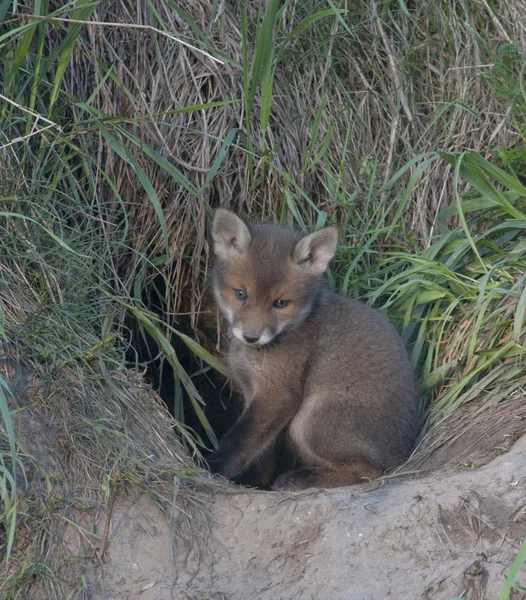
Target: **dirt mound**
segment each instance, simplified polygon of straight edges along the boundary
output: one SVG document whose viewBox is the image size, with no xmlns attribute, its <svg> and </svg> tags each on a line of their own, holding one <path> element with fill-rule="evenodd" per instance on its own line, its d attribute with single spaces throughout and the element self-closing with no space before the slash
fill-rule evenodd
<svg viewBox="0 0 526 600">
<path fill-rule="evenodd" d="M 343 599 L 362 600 L 421 598 L 426 600 L 459 597 L 475 600 L 496 599 L 526 531 L 526 436 L 508 452 L 479 469 L 461 470 L 452 475 L 437 472 L 421 478 L 400 478 L 373 485 L 297 494 L 250 492 L 216 495 L 211 512 L 213 524 L 206 551 L 173 549 L 169 520 L 143 495 L 121 504 L 113 515 L 111 541 L 104 564 L 90 575 L 94 600 L 133 598 L 160 600 L 175 598 L 227 598 L 233 600 Z M 524 591 L 519 582 L 526 584 L 526 570 L 523 566 L 515 588 Z M 518 592 L 512 598 L 525 597 Z"/>
</svg>

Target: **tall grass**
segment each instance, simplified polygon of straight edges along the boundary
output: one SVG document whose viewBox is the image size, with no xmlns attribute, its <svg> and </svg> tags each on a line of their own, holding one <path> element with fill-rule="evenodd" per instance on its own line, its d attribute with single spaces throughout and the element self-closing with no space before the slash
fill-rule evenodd
<svg viewBox="0 0 526 600">
<path fill-rule="evenodd" d="M 240 192 L 240 206 L 261 202 L 264 211 L 307 229 L 331 223 L 343 225 L 342 266 L 333 270 L 332 284 L 386 309 L 401 325 L 427 389 L 456 372 L 459 383 L 441 387 L 429 418 L 430 426 L 474 395 L 466 390 L 512 356 L 521 357 L 524 310 L 520 272 L 524 257 L 519 243 L 524 215 L 523 156 L 519 146 L 512 149 L 496 145 L 499 140 L 521 145 L 521 116 L 525 103 L 521 71 L 523 57 L 513 40 L 523 25 L 513 7 L 504 2 L 488 22 L 485 8 L 472 4 L 470 11 L 445 3 L 426 12 L 384 2 L 380 10 L 373 2 L 351 10 L 329 3 L 311 2 L 255 5 L 246 2 L 229 13 L 211 14 L 207 26 L 192 16 L 193 4 L 185 8 L 170 2 L 150 6 L 137 20 L 149 19 L 152 39 L 157 76 L 169 78 L 170 59 L 160 50 L 164 41 L 179 53 L 242 77 L 238 96 L 195 96 L 195 102 L 169 110 L 144 94 L 143 72 L 126 69 L 117 50 L 122 39 L 144 39 L 145 32 L 125 22 L 120 30 L 93 1 L 58 7 L 36 4 L 34 14 L 15 14 L 0 36 L 4 57 L 3 152 L 10 170 L 28 174 L 15 196 L 4 196 L 6 226 L 44 243 L 46 258 L 38 258 L 47 294 L 54 296 L 52 271 L 78 260 L 92 265 L 86 287 L 122 296 L 119 305 L 172 366 L 178 404 L 186 393 L 212 443 L 216 439 L 202 407 L 205 403 L 164 336 L 178 336 L 204 363 L 221 370 L 213 355 L 179 330 L 174 309 L 201 307 L 205 218 L 217 192 Z M 193 167 L 170 148 L 191 136 L 207 147 L 208 168 Z M 159 276 L 165 280 L 161 301 L 164 332 L 143 305 Z M 471 316 L 454 345 L 461 356 L 444 362 L 443 345 L 466 310 Z M 498 302 L 514 313 L 513 325 L 491 326 Z M 102 28 L 112 64 L 93 45 L 94 27 Z M 238 14 L 243 25 L 238 40 L 225 37 L 223 28 Z M 501 169 L 475 151 L 491 141 Z M 219 123 L 218 133 L 189 126 L 192 120 Z M 89 355 L 115 338 L 110 334 L 82 350 Z M 176 188 L 176 213 L 184 222 L 175 220 L 165 191 Z M 50 256 L 57 255 L 49 243 L 67 252 L 49 273 Z M 24 244 L 11 237 L 7 254 L 25 253 Z M 295 92 L 306 113 L 288 113 Z M 236 127 L 224 128 L 227 115 L 241 112 Z M 230 164 L 239 173 L 220 187 Z M 508 392 L 520 387 L 520 373 L 509 381 Z M 182 96 L 194 99 L 195 90 L 186 82 Z M 488 27 L 499 34 L 493 46 L 488 43 Z M 220 38 L 237 52 L 218 50 Z M 437 52 L 431 55 L 429 36 L 436 40 Z M 190 300 L 180 293 L 190 285 Z M 469 94 L 475 92 L 475 102 L 467 104 Z M 90 18 L 99 25 L 84 26 Z M 116 318 L 122 327 L 124 311 Z"/>
<path fill-rule="evenodd" d="M 11 98 L 4 96 L 2 106 L 4 147 L 2 151 L 9 166 L 3 176 L 9 177 L 16 164 L 21 172 L 16 196 L 4 196 L 2 203 L 11 210 L 1 212 L 9 230 L 11 222 L 24 221 L 27 225 L 24 237 L 45 240 L 42 231 L 57 244 L 57 250 L 47 249 L 48 256 L 39 259 L 42 269 L 56 269 L 90 279 L 84 284 L 134 300 L 135 306 L 128 313 L 142 330 L 147 318 L 142 302 L 146 277 L 155 278 L 170 259 L 167 220 L 156 189 L 140 162 L 147 158 L 191 194 L 199 199 L 199 191 L 178 169 L 123 124 L 131 121 L 124 118 L 109 118 L 91 105 L 102 84 L 112 75 L 109 69 L 96 89 L 91 90 L 88 98 L 76 100 L 65 91 L 63 78 L 74 50 L 82 44 L 79 36 L 82 24 L 56 22 L 62 33 L 50 56 L 49 38 L 46 34 L 48 23 L 39 19 L 11 28 L 0 36 L 7 57 L 13 54 L 11 63 L 7 58 L 4 73 L 4 88 Z M 109 152 L 131 167 L 137 183 L 144 192 L 144 201 L 152 206 L 161 253 L 152 253 L 149 245 L 130 253 L 130 242 L 138 234 L 130 225 L 128 211 L 134 211 L 134 204 L 123 198 L 101 163 L 101 153 Z M 195 387 L 188 384 L 188 374 L 174 368 L 178 399 L 184 389 L 193 403 L 206 430 L 211 431 L 206 417 L 197 407 L 202 402 Z M 73 21 L 83 21 L 91 15 L 98 3 L 84 2 L 71 12 L 69 4 L 48 13 L 49 18 L 69 17 Z M 150 326 L 148 333 L 154 345 L 164 347 L 166 333 Z M 192 349 L 200 359 L 217 367 L 217 361 L 194 341 Z M 23 242 L 12 247 L 14 237 L 4 239 L 6 255 L 15 258 L 14 248 L 24 253 Z M 123 262 L 131 256 L 138 266 L 131 277 L 122 276 Z M 71 251 L 58 258 L 59 264 L 52 266 L 51 257 L 58 254 L 60 248 Z M 208 109 L 207 104 L 182 109 L 189 112 Z M 142 159 L 134 154 L 134 148 L 140 148 Z M 38 32 L 40 41 L 35 45 L 34 38 Z M 10 48 L 16 39 L 14 54 Z"/>
<path fill-rule="evenodd" d="M 484 398 L 483 406 L 491 406 L 503 399 L 517 399 L 516 408 L 520 409 L 524 386 L 524 354 L 526 327 L 525 313 L 526 307 L 526 248 L 524 244 L 526 221 L 526 189 L 517 178 L 486 161 L 476 153 L 440 153 L 423 161 L 432 169 L 432 161 L 445 161 L 454 166 L 454 177 L 457 188 L 456 203 L 438 215 L 439 236 L 427 243 L 425 248 L 392 248 L 392 241 L 363 279 L 354 282 L 356 292 L 374 304 L 382 306 L 400 324 L 404 336 L 412 350 L 413 364 L 420 374 L 424 390 L 435 392 L 427 420 L 428 427 L 442 424 L 462 405 L 473 400 Z M 463 180 L 471 183 L 476 192 L 463 200 L 459 190 Z M 460 224 L 452 228 L 445 224 L 452 214 L 459 218 Z M 393 221 L 385 233 L 392 233 L 400 227 Z M 428 444 L 426 449 L 429 453 L 434 447 Z"/>
<path fill-rule="evenodd" d="M 194 478 L 190 462 L 170 442 L 173 428 L 192 453 L 217 442 L 200 381 L 214 372 L 227 374 L 216 356 L 221 334 L 204 290 L 210 260 L 206 226 L 213 207 L 225 204 L 255 219 L 270 217 L 306 230 L 334 223 L 342 230 L 341 246 L 329 277 L 332 286 L 382 309 L 400 326 L 425 390 L 426 433 L 412 462 L 420 466 L 433 451 L 474 426 L 499 404 L 503 421 L 523 414 L 526 290 L 526 183 L 524 49 L 526 7 L 522 1 L 408 3 L 368 0 L 351 5 L 331 0 L 212 3 L 202 0 L 105 3 L 81 0 L 69 4 L 0 2 L 0 78 L 0 311 L 0 333 L 57 391 L 46 398 L 64 426 L 63 449 L 94 489 L 117 468 L 127 481 L 147 481 L 148 455 L 170 455 L 179 477 Z M 179 422 L 138 399 L 120 379 L 135 350 L 131 340 L 148 348 L 140 368 L 161 357 L 161 368 L 169 368 L 174 384 L 173 411 Z M 9 558 L 19 515 L 16 502 L 17 454 L 7 395 L 0 385 L 0 482 L 7 544 L 1 551 Z M 8 580 L 9 589 L 30 589 L 30 573 L 48 581 L 50 597 L 61 597 L 46 558 L 36 554 Z M 192 410 L 206 437 L 199 441 L 183 421 Z M 96 463 L 97 485 L 89 474 Z"/>
<path fill-rule="evenodd" d="M 4 529 L 2 554 L 5 556 L 6 567 L 8 565 L 13 547 L 17 516 L 17 475 L 18 461 L 14 430 L 7 400 L 8 388 L 4 380 L 0 376 L 0 410 L 2 433 L 1 442 L 7 441 L 8 447 L 3 447 L 0 452 L 0 494 L 2 501 L 2 509 L 0 513 L 0 527 Z"/>
</svg>

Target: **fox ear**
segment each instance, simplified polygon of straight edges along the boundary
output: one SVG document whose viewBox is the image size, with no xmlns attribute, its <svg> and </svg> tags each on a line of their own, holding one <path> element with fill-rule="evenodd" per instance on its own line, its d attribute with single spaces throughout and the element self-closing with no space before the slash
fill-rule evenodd
<svg viewBox="0 0 526 600">
<path fill-rule="evenodd" d="M 308 271 L 313 275 L 320 275 L 324 272 L 335 253 L 338 241 L 338 232 L 336 228 L 332 227 L 328 227 L 314 232 L 301 239 L 295 246 L 293 254 L 293 259 L 299 266 Z"/>
<path fill-rule="evenodd" d="M 237 255 L 243 254 L 249 247 L 251 240 L 251 235 L 245 223 L 231 211 L 222 208 L 215 210 L 212 231 L 212 235 L 214 243 L 214 249 L 217 256 L 223 260 L 227 260 Z"/>
</svg>

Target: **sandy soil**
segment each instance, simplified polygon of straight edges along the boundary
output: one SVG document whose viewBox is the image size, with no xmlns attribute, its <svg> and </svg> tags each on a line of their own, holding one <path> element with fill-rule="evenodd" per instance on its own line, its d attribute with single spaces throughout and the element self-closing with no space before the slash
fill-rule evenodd
<svg viewBox="0 0 526 600">
<path fill-rule="evenodd" d="M 478 469 L 467 468 L 452 474 L 436 473 L 420 478 L 395 478 L 380 484 L 294 494 L 263 492 L 219 493 L 211 504 L 211 529 L 204 549 L 187 552 L 173 545 L 173 532 L 167 519 L 153 503 L 143 495 L 116 507 L 112 521 L 111 542 L 103 565 L 89 575 L 93 600 L 143 599 L 148 600 L 188 599 L 271 600 L 363 600 L 404 599 L 447 600 L 454 597 L 495 600 L 526 532 L 526 435 L 507 453 Z M 526 598 L 526 570 L 523 566 L 518 578 L 518 589 L 511 598 Z"/>
</svg>

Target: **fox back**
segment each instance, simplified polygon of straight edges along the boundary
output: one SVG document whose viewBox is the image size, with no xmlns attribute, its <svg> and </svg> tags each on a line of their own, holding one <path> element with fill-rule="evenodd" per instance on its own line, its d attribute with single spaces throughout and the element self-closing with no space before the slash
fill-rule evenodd
<svg viewBox="0 0 526 600">
<path fill-rule="evenodd" d="M 383 315 L 361 303 L 330 292 L 323 287 L 321 278 L 336 249 L 338 238 L 336 229 L 328 228 L 303 236 L 294 230 L 270 225 L 247 225 L 231 212 L 219 208 L 215 215 L 213 230 L 214 246 L 218 258 L 214 274 L 214 293 L 219 306 L 228 323 L 230 336 L 228 359 L 233 381 L 243 392 L 245 407 L 242 417 L 225 437 L 209 462 L 213 471 L 243 482 L 243 474 L 256 473 L 254 482 L 264 487 L 270 484 L 274 466 L 276 438 L 284 430 L 305 467 L 278 477 L 275 486 L 282 488 L 343 485 L 374 477 L 408 457 L 419 429 L 418 398 L 408 355 L 401 338 Z"/>
</svg>

